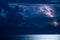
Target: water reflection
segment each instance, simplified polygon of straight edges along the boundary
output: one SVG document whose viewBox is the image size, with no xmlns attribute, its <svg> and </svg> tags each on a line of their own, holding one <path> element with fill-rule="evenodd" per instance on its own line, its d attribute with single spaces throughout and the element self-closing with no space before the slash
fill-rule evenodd
<svg viewBox="0 0 60 40">
<path fill-rule="evenodd" d="M 16 36 L 18 40 L 20 39 L 23 40 L 60 40 L 60 35 L 18 35 Z"/>
</svg>

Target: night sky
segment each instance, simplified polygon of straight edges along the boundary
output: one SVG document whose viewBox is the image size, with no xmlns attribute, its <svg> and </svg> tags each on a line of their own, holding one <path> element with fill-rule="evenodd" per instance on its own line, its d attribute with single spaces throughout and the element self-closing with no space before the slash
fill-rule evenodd
<svg viewBox="0 0 60 40">
<path fill-rule="evenodd" d="M 18 40 L 15 38 L 18 38 L 15 36 L 20 35 L 24 34 L 22 35 L 26 34 L 30 35 L 31 34 L 56 34 L 54 35 L 58 34 L 56 35 L 60 34 L 60 3 L 59 5 L 60 1 L 58 0 L 49 0 L 51 1 L 47 0 L 36 0 L 38 1 L 32 0 L 0 0 L 0 27 L 1 35 L 0 33 L 1 37 L 0 35 L 1 39 L 6 40 Z M 20 39 L 23 40 L 24 40 L 26 39 Z M 21 36 L 22 38 L 25 36 L 22 37 L 21 35 L 20 38 Z M 54 40 L 54 38 L 51 39 Z M 41 36 L 36 36 L 39 37 Z M 38 39 L 33 39 L 36 40 Z M 26 35 L 25 37 L 27 37 Z M 21 40 L 19 39 L 17 39 L 19 40 Z M 30 38 L 29 40 L 31 40 Z"/>
</svg>

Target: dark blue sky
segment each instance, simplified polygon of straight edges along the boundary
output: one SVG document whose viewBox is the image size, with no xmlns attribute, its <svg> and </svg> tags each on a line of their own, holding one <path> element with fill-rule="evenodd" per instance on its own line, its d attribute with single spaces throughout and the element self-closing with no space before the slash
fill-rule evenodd
<svg viewBox="0 0 60 40">
<path fill-rule="evenodd" d="M 27 3 L 34 3 L 45 2 L 59 2 L 60 0 L 8 0 L 12 2 L 16 2 Z"/>
</svg>

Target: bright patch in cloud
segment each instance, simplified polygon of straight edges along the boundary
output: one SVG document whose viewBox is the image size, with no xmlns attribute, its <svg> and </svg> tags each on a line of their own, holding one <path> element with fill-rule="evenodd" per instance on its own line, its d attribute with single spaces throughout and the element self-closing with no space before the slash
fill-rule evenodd
<svg viewBox="0 0 60 40">
<path fill-rule="evenodd" d="M 48 16 L 49 17 L 54 17 L 55 15 L 54 16 L 54 11 L 51 7 L 47 5 L 42 5 L 44 6 L 40 6 L 39 11 Z"/>
<path fill-rule="evenodd" d="M 59 22 L 55 21 L 53 23 L 55 27 L 59 24 L 57 23 Z"/>
</svg>

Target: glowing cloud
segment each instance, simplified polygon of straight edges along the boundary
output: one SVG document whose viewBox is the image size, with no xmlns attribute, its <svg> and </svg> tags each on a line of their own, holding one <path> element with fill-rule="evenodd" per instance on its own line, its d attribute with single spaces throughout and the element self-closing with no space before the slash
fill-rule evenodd
<svg viewBox="0 0 60 40">
<path fill-rule="evenodd" d="M 49 17 L 54 17 L 54 13 L 52 8 L 51 7 L 47 5 L 42 5 L 44 6 L 40 6 L 39 9 L 40 12 L 44 12 L 42 13 L 46 15 Z"/>
<path fill-rule="evenodd" d="M 55 27 L 59 24 L 57 23 L 59 22 L 55 21 L 53 23 Z"/>
</svg>

